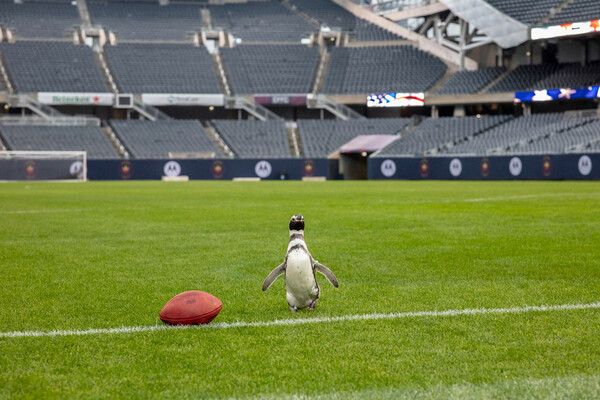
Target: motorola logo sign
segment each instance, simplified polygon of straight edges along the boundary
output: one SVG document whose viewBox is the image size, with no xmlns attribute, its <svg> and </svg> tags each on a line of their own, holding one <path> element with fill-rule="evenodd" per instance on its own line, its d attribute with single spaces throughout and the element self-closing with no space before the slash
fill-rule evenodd
<svg viewBox="0 0 600 400">
<path fill-rule="evenodd" d="M 578 164 L 578 168 L 581 175 L 586 176 L 590 174 L 592 170 L 592 162 L 589 156 L 585 155 L 584 155 L 579 158 Z"/>
<path fill-rule="evenodd" d="M 452 159 L 449 166 L 449 170 L 451 174 L 453 177 L 457 177 L 461 175 L 462 171 L 462 163 L 459 158 L 455 158 L 453 159 Z"/>
<path fill-rule="evenodd" d="M 394 161 L 389 159 L 385 159 L 382 163 L 380 167 L 381 172 L 383 176 L 390 178 L 391 177 L 395 174 L 397 169 L 396 165 Z"/>
<path fill-rule="evenodd" d="M 520 175 L 522 171 L 522 161 L 517 157 L 513 157 L 509 162 L 509 171 L 513 177 L 514 175 L 515 177 Z"/>
<path fill-rule="evenodd" d="M 272 166 L 271 165 L 268 161 L 263 160 L 258 162 L 255 166 L 255 172 L 257 176 L 264 179 L 264 178 L 268 178 L 271 174 L 272 170 Z"/>
<path fill-rule="evenodd" d="M 181 171 L 181 167 L 179 163 L 175 161 L 168 161 L 164 166 L 163 171 L 165 176 L 171 177 L 175 177 L 180 175 Z"/>
<path fill-rule="evenodd" d="M 75 161 L 70 165 L 69 169 L 70 175 L 74 177 L 81 178 L 83 173 L 83 162 L 81 161 Z"/>
</svg>

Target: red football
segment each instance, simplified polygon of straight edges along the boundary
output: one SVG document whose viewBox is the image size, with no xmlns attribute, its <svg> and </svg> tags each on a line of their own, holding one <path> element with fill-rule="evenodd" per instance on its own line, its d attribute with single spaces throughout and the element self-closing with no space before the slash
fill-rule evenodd
<svg viewBox="0 0 600 400">
<path fill-rule="evenodd" d="M 222 302 L 214 296 L 208 293 L 200 291 L 187 291 L 177 295 L 167 302 L 159 314 L 160 319 L 165 323 L 179 325 L 207 324 L 213 320 L 218 315 L 222 308 Z"/>
</svg>

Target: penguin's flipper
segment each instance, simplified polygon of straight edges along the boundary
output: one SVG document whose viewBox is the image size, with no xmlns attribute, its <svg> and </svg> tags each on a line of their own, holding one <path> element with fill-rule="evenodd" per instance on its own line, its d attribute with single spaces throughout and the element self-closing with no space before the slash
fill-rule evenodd
<svg viewBox="0 0 600 400">
<path fill-rule="evenodd" d="M 284 262 L 274 269 L 267 277 L 264 282 L 262 286 L 262 290 L 265 291 L 269 288 L 274 281 L 281 275 L 285 273 L 285 262 Z"/>
<path fill-rule="evenodd" d="M 334 274 L 330 269 L 323 265 L 318 262 L 315 262 L 314 267 L 316 271 L 324 275 L 330 282 L 333 286 L 337 288 L 339 285 L 338 281 Z"/>
</svg>

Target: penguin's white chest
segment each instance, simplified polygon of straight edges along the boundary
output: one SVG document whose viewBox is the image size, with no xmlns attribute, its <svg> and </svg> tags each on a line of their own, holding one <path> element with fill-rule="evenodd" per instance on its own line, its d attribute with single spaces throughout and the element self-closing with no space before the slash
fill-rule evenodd
<svg viewBox="0 0 600 400">
<path fill-rule="evenodd" d="M 310 257 L 304 250 L 294 250 L 288 254 L 285 279 L 286 285 L 286 294 L 290 305 L 298 307 L 305 307 L 318 296 L 318 287 L 315 278 Z"/>
</svg>

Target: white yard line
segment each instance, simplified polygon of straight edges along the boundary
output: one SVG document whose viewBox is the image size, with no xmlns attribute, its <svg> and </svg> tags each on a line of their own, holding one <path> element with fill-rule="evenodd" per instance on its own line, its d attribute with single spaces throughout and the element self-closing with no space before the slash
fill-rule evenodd
<svg viewBox="0 0 600 400">
<path fill-rule="evenodd" d="M 29 331 L 0 332 L 0 338 L 48 337 L 63 336 L 75 336 L 121 334 L 126 334 L 144 332 L 192 329 L 223 329 L 246 328 L 257 328 L 279 326 L 289 326 L 337 322 L 400 319 L 426 317 L 432 318 L 441 317 L 470 316 L 492 314 L 517 314 L 537 312 L 564 311 L 570 311 L 590 309 L 600 309 L 600 302 L 593 303 L 515 307 L 507 308 L 485 308 L 438 311 L 424 311 L 389 313 L 359 314 L 331 317 L 301 318 L 251 322 L 218 322 L 205 325 L 183 326 L 173 326 L 161 325 L 79 330 Z"/>
<path fill-rule="evenodd" d="M 542 198 L 563 197 L 574 197 L 572 198 L 589 197 L 587 196 L 595 197 L 600 195 L 599 193 L 549 193 L 545 194 L 537 194 L 525 195 L 505 196 L 493 197 L 473 198 L 450 200 L 445 201 L 449 203 L 456 202 L 476 202 L 499 201 L 506 201 L 528 199 Z"/>
<path fill-rule="evenodd" d="M 142 207 L 120 207 L 116 208 L 108 207 L 103 208 L 73 208 L 51 209 L 41 209 L 19 210 L 0 210 L 0 215 L 21 214 L 34 214 L 57 213 L 86 212 L 95 212 L 114 211 L 112 210 L 121 211 L 127 211 L 150 210 L 153 208 L 149 207 L 146 208 Z M 193 207 L 185 207 L 190 209 Z"/>
<path fill-rule="evenodd" d="M 67 209 L 54 209 L 22 210 L 6 210 L 0 211 L 0 215 L 21 214 L 29 214 L 50 213 L 64 213 L 75 212 L 98 211 L 104 211 L 97 209 L 88 209 L 72 208 Z"/>
</svg>

